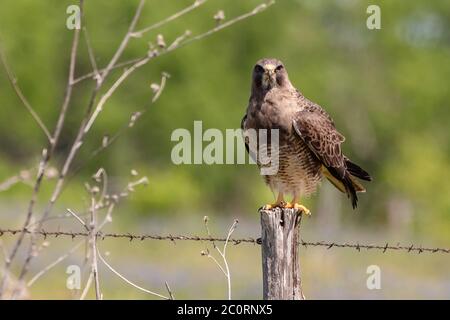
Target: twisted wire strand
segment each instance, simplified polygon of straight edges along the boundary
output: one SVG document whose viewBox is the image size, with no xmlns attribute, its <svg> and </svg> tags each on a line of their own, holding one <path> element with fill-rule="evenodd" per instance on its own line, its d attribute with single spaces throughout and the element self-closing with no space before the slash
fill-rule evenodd
<svg viewBox="0 0 450 320">
<path fill-rule="evenodd" d="M 432 247 L 424 247 L 413 244 L 410 245 L 392 244 L 387 243 L 384 245 L 358 243 L 344 243 L 320 241 L 305 241 L 301 239 L 298 244 L 306 247 L 325 247 L 326 249 L 339 248 L 351 248 L 360 251 L 364 249 L 369 250 L 379 250 L 384 253 L 388 251 L 401 251 L 409 253 L 435 253 L 450 254 L 450 248 Z M 113 238 L 126 239 L 130 241 L 159 240 L 168 240 L 173 242 L 180 241 L 206 241 L 225 242 L 226 238 L 203 237 L 195 235 L 173 235 L 169 234 L 165 235 L 149 234 L 115 233 L 109 233 L 97 232 L 97 239 L 103 240 L 109 238 Z M 88 237 L 91 233 L 85 232 L 61 231 L 33 230 L 24 229 L 25 233 L 30 234 L 34 233 L 41 236 L 45 239 L 49 237 L 70 237 L 74 239 L 78 237 Z M 227 242 L 238 245 L 243 243 L 261 245 L 261 238 L 248 237 L 244 238 L 230 238 Z M 4 229 L 0 228 L 0 237 L 7 235 L 14 235 L 22 232 L 22 229 Z"/>
</svg>

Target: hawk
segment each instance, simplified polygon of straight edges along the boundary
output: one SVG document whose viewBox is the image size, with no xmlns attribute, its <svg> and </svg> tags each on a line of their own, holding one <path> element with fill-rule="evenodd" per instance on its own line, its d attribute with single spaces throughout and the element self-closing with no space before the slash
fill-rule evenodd
<svg viewBox="0 0 450 320">
<path fill-rule="evenodd" d="M 313 194 L 324 176 L 339 190 L 347 195 L 355 209 L 358 201 L 357 192 L 365 192 L 365 188 L 357 179 L 372 181 L 371 177 L 367 172 L 347 158 L 342 152 L 341 145 L 345 139 L 343 135 L 338 132 L 332 119 L 320 106 L 304 97 L 289 81 L 288 74 L 282 62 L 276 59 L 260 59 L 253 68 L 251 94 L 246 113 L 240 124 L 244 134 L 250 129 L 258 130 L 265 129 L 269 132 L 274 129 L 278 129 L 278 171 L 274 174 L 264 175 L 265 183 L 278 195 L 275 203 L 264 206 L 265 210 L 275 207 L 296 208 L 310 215 L 309 210 L 299 203 L 301 198 Z M 260 140 L 256 144 L 256 150 L 251 150 L 248 136 L 244 136 L 247 151 L 253 157 L 263 146 Z M 271 143 L 268 139 L 266 145 L 269 156 L 275 152 L 275 148 L 271 148 Z M 293 196 L 292 202 L 285 202 L 284 197 L 287 193 Z M 257 162 L 261 169 L 263 165 L 258 158 Z"/>
</svg>

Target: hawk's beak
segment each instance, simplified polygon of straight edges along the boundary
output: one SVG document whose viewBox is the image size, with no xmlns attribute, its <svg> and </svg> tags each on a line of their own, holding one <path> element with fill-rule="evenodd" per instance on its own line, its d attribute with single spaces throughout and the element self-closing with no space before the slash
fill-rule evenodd
<svg viewBox="0 0 450 320">
<path fill-rule="evenodd" d="M 274 86 L 276 82 L 276 78 L 275 71 L 276 66 L 272 64 L 268 64 L 264 66 L 265 72 L 263 78 L 264 87 L 269 88 Z"/>
</svg>

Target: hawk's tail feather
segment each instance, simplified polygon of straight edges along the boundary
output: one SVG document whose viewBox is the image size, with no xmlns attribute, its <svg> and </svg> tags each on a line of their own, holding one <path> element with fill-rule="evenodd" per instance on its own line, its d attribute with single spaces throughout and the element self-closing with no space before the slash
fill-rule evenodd
<svg viewBox="0 0 450 320">
<path fill-rule="evenodd" d="M 347 170 L 347 171 L 351 173 L 351 175 L 352 175 L 363 180 L 370 181 L 372 181 L 372 178 L 369 173 L 368 173 L 363 169 L 359 166 L 352 162 L 348 159 L 347 158 L 345 159 Z"/>
<path fill-rule="evenodd" d="M 353 180 L 351 176 L 347 171 L 342 181 L 345 187 L 347 196 L 349 197 L 352 203 L 352 206 L 354 210 L 357 206 L 358 199 L 357 194 L 356 195 L 358 186 L 357 184 L 355 189 L 355 187 L 354 178 Z"/>
<path fill-rule="evenodd" d="M 329 181 L 331 183 L 340 191 L 343 193 L 346 193 L 346 189 L 342 181 L 336 177 L 331 173 L 329 169 L 324 166 L 322 166 L 322 173 Z"/>
<path fill-rule="evenodd" d="M 322 166 L 322 172 L 325 177 L 339 190 L 347 195 L 351 200 L 354 210 L 357 206 L 357 202 L 358 200 L 357 196 L 357 192 L 365 192 L 365 188 L 354 178 L 352 176 L 349 171 L 346 171 L 343 178 L 338 178 L 339 175 L 331 168 L 327 168 L 324 166 Z"/>
</svg>

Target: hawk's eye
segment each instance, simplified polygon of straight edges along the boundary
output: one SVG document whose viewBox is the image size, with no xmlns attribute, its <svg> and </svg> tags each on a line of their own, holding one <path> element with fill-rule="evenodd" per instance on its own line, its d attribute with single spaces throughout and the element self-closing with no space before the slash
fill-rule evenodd
<svg viewBox="0 0 450 320">
<path fill-rule="evenodd" d="M 278 71 L 282 70 L 283 68 L 284 70 L 284 66 L 282 65 L 278 65 L 275 70 Z"/>
<path fill-rule="evenodd" d="M 264 73 L 264 69 L 261 65 L 257 64 L 259 65 L 255 65 L 254 71 L 257 73 Z"/>
</svg>

